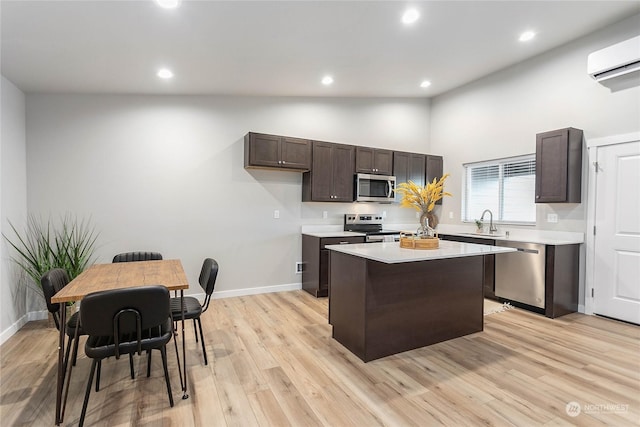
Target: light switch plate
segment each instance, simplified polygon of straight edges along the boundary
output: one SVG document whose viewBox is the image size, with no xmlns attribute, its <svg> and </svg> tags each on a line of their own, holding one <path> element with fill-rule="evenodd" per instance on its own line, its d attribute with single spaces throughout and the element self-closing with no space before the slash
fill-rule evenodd
<svg viewBox="0 0 640 427">
<path fill-rule="evenodd" d="M 278 210 L 274 210 L 273 217 L 275 219 L 279 219 L 280 217 L 280 211 Z"/>
<path fill-rule="evenodd" d="M 328 217 L 328 213 L 327 211 L 323 211 L 322 213 L 322 217 L 323 219 L 327 219 Z"/>
<path fill-rule="evenodd" d="M 552 223 L 557 223 L 558 221 L 558 215 L 556 214 L 547 214 L 547 222 Z"/>
</svg>

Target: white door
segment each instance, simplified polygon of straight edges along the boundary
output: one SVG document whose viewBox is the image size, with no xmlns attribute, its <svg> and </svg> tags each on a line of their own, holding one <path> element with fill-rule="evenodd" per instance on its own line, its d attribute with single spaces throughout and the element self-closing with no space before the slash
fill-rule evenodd
<svg viewBox="0 0 640 427">
<path fill-rule="evenodd" d="M 640 324 L 640 141 L 599 147 L 597 153 L 596 195 L 594 276 L 594 313 L 634 323 Z"/>
</svg>

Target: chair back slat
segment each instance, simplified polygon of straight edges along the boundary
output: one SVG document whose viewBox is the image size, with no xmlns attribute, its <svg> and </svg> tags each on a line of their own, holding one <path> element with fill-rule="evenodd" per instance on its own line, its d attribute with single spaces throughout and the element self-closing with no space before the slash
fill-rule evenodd
<svg viewBox="0 0 640 427">
<path fill-rule="evenodd" d="M 55 268 L 46 272 L 41 278 L 41 285 L 45 299 L 48 311 L 52 314 L 57 328 L 60 328 L 59 320 L 58 316 L 59 316 L 60 303 L 52 303 L 51 301 L 52 297 L 69 283 L 69 278 L 67 272 L 61 268 Z"/>
<path fill-rule="evenodd" d="M 161 253 L 155 252 L 151 252 L 139 251 L 137 252 L 128 252 L 115 255 L 112 262 L 114 263 L 121 262 L 135 262 L 139 261 L 162 260 L 163 258 Z"/>
<path fill-rule="evenodd" d="M 80 312 L 81 323 L 84 331 L 91 336 L 121 336 L 125 334 L 136 334 L 140 331 L 164 324 L 171 315 L 169 300 L 169 292 L 166 287 L 157 285 L 129 288 L 95 292 L 87 295 L 82 301 Z M 140 318 L 140 322 L 130 319 L 134 316 L 123 316 L 120 312 L 137 312 Z M 119 319 L 116 335 L 116 319 Z"/>
<path fill-rule="evenodd" d="M 205 292 L 206 296 L 203 305 L 203 312 L 207 310 L 211 296 L 214 290 L 219 268 L 218 262 L 211 258 L 206 258 L 203 263 L 203 264 L 199 278 L 200 287 L 201 286 Z"/>
</svg>

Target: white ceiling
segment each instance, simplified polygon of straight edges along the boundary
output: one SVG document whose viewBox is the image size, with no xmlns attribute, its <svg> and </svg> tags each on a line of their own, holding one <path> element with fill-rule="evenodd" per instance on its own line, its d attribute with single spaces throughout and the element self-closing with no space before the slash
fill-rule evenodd
<svg viewBox="0 0 640 427">
<path fill-rule="evenodd" d="M 218 1 L 184 1 L 176 10 L 161 9 L 151 0 L 125 1 L 1 1 L 1 73 L 25 92 L 270 95 L 293 96 L 431 97 L 528 58 L 640 12 L 640 1 Z M 421 11 L 421 18 L 411 27 L 402 26 L 400 16 L 410 4 Z M 160 81 L 154 74 L 162 65 L 171 68 L 176 76 L 170 81 Z M 524 44 L 517 40 L 520 33 L 530 29 L 538 33 L 534 40 Z M 332 74 L 336 82 L 328 88 L 319 83 L 324 74 Z M 428 89 L 420 89 L 419 84 L 426 78 L 433 83 Z"/>
</svg>

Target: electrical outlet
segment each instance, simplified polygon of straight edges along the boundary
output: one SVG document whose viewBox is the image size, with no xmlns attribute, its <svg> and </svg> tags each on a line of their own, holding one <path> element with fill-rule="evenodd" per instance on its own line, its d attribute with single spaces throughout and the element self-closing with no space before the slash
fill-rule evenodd
<svg viewBox="0 0 640 427">
<path fill-rule="evenodd" d="M 454 214 L 451 210 L 449 213 L 449 219 L 453 219 L 454 218 Z"/>
<path fill-rule="evenodd" d="M 275 219 L 279 219 L 280 217 L 280 211 L 278 210 L 274 210 L 273 217 Z"/>
<path fill-rule="evenodd" d="M 303 263 L 301 262 L 296 262 L 295 265 L 295 273 L 297 274 L 301 274 L 303 271 Z"/>
<path fill-rule="evenodd" d="M 385 217 L 386 219 L 387 213 L 386 211 L 382 211 L 382 216 L 383 220 Z"/>
<path fill-rule="evenodd" d="M 558 215 L 556 214 L 548 214 L 547 217 L 547 222 L 552 223 L 557 223 L 558 221 Z"/>
<path fill-rule="evenodd" d="M 323 219 L 327 219 L 328 217 L 328 213 L 327 211 L 323 211 L 322 213 L 322 217 Z"/>
<path fill-rule="evenodd" d="M 416 210 L 415 215 L 416 219 L 419 219 L 420 217 L 420 212 L 417 212 Z"/>
</svg>

